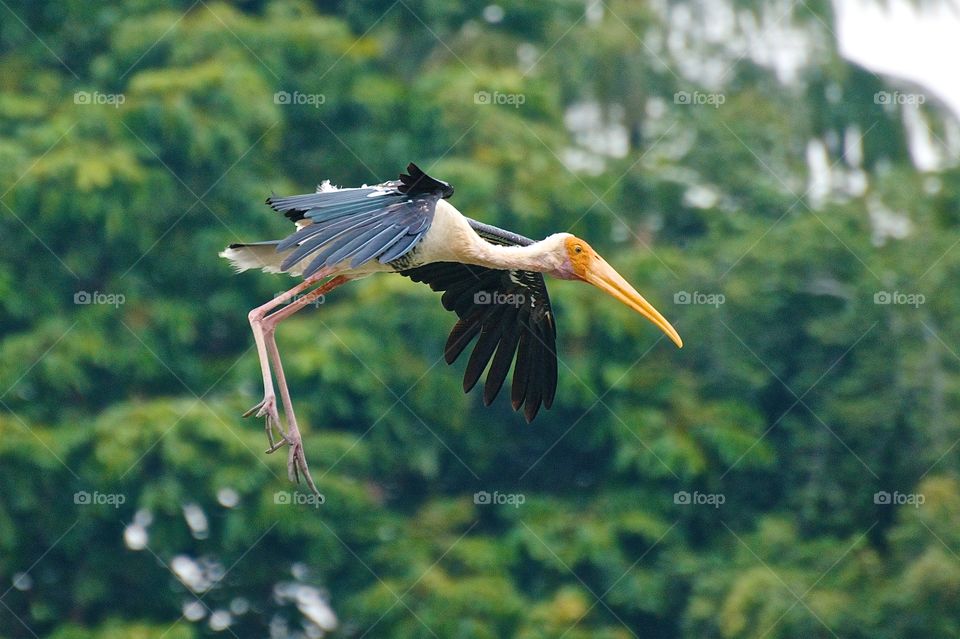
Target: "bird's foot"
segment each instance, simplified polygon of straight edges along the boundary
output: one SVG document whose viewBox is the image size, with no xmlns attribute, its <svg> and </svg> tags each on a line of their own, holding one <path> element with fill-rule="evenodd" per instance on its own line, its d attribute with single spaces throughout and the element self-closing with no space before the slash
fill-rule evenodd
<svg viewBox="0 0 960 639">
<path fill-rule="evenodd" d="M 264 399 L 243 414 L 244 418 L 254 415 L 265 418 L 265 428 L 268 439 L 269 447 L 266 451 L 268 454 L 274 452 L 285 445 L 290 443 L 282 428 L 276 403 L 276 399 L 274 395 L 265 395 Z M 275 440 L 274 435 L 275 431 L 280 441 Z"/>
<path fill-rule="evenodd" d="M 305 479 L 308 486 L 313 493 L 319 497 L 322 497 L 315 484 L 308 467 L 299 432 L 297 428 L 293 427 L 286 437 L 286 441 L 290 444 L 290 450 L 288 460 L 288 475 L 291 481 L 299 484 L 301 473 Z"/>
<path fill-rule="evenodd" d="M 294 420 L 292 420 L 288 432 L 284 432 L 279 417 L 275 395 L 266 395 L 262 401 L 244 413 L 243 417 L 257 416 L 265 418 L 265 427 L 270 447 L 264 452 L 272 453 L 289 444 L 290 448 L 288 459 L 288 476 L 292 482 L 299 484 L 301 475 L 305 478 L 307 485 L 316 496 L 321 496 L 310 473 L 305 456 L 301 436 Z"/>
</svg>

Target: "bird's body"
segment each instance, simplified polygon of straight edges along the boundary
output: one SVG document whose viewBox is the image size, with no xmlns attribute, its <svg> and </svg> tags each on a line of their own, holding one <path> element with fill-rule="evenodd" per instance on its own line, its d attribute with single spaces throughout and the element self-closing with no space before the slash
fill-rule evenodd
<svg viewBox="0 0 960 639">
<path fill-rule="evenodd" d="M 527 241 L 538 246 L 498 246 L 483 239 L 475 229 L 482 227 L 512 235 L 502 229 L 482 224 L 465 216 L 447 201 L 440 199 L 437 203 L 429 231 L 409 253 L 386 264 L 372 258 L 354 267 L 349 259 L 331 265 L 331 271 L 355 279 L 376 273 L 398 273 L 431 263 L 442 262 L 456 262 L 491 268 L 518 269 L 554 274 L 558 277 L 563 276 L 561 260 L 556 258 L 556 252 L 542 249 L 551 246 L 555 247 L 571 234 L 562 233 L 553 235 L 540 242 Z M 302 276 L 312 260 L 304 257 L 285 268 L 281 265 L 295 252 L 296 246 L 278 251 L 281 240 L 258 243 L 230 245 L 221 255 L 231 261 L 239 272 L 251 269 L 260 269 L 269 273 L 287 273 L 292 276 Z M 313 222 L 299 223 L 298 230 L 308 228 Z"/>
<path fill-rule="evenodd" d="M 377 273 L 398 273 L 443 292 L 442 304 L 460 318 L 448 337 L 444 355 L 449 364 L 456 360 L 474 338 L 478 338 L 467 365 L 463 389 L 468 392 L 488 368 L 483 397 L 487 405 L 496 398 L 513 363 L 511 402 L 530 422 L 542 407 L 551 407 L 557 386 L 556 325 L 543 276 L 585 281 L 613 295 L 660 327 L 680 347 L 680 337 L 665 319 L 584 241 L 564 232 L 537 241 L 467 218 L 446 200 L 454 191 L 447 183 L 431 178 L 412 163 L 399 179 L 370 187 L 339 189 L 324 181 L 315 193 L 268 199 L 267 203 L 294 223 L 297 230 L 282 240 L 230 245 L 222 254 L 239 271 L 255 268 L 302 277 L 304 281 L 249 314 L 260 358 L 265 390 L 264 400 L 247 412 L 265 416 L 271 452 L 290 443 L 289 472 L 293 480 L 302 471 L 314 491 L 274 337 L 276 325 L 320 296 L 349 281 Z M 280 425 L 271 374 L 275 372 L 289 426 L 285 432 Z M 280 443 L 274 443 L 274 430 L 280 434 Z"/>
</svg>

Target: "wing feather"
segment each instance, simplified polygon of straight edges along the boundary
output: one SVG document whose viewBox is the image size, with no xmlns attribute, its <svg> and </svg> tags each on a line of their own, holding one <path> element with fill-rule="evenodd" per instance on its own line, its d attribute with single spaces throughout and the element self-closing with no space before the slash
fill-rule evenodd
<svg viewBox="0 0 960 639">
<path fill-rule="evenodd" d="M 482 401 L 488 406 L 500 392 L 513 363 L 513 379 L 510 393 L 513 410 L 522 410 L 527 422 L 535 418 L 541 406 L 549 409 L 555 397 L 557 381 L 556 333 L 552 310 L 542 274 L 526 271 L 508 271 L 450 262 L 440 262 L 402 271 L 403 275 L 427 284 L 434 290 L 443 292 L 441 301 L 445 309 L 456 313 L 459 318 L 450 333 L 444 349 L 444 357 L 448 364 L 453 363 L 472 341 L 476 340 L 464 374 L 464 391 L 469 392 L 487 369 Z M 533 240 L 470 220 L 471 225 L 484 240 L 500 245 L 529 245 Z"/>
<path fill-rule="evenodd" d="M 520 337 L 520 327 L 515 317 L 505 324 L 504 333 L 499 343 L 488 372 L 484 388 L 484 404 L 488 406 L 492 403 L 502 387 L 510 368 Z"/>
<path fill-rule="evenodd" d="M 530 363 L 531 348 L 529 343 L 530 339 L 529 331 L 522 331 L 518 347 L 513 379 L 511 390 L 511 402 L 514 410 L 519 410 L 527 397 L 528 382 L 531 370 Z"/>
<path fill-rule="evenodd" d="M 268 198 L 267 203 L 301 227 L 278 244 L 278 251 L 290 251 L 281 264 L 281 270 L 289 270 L 309 260 L 309 264 L 301 271 L 306 278 L 324 268 L 334 267 L 348 260 L 350 268 L 357 268 L 374 259 L 386 264 L 402 258 L 418 245 L 431 226 L 438 201 L 453 194 L 453 189 L 446 183 L 430 177 L 411 163 L 399 179 L 370 187 L 337 189 L 325 183 L 316 193 Z"/>
<path fill-rule="evenodd" d="M 463 384 L 465 393 L 473 388 L 487 366 L 500 340 L 504 327 L 502 320 L 507 307 L 502 305 L 492 312 L 482 324 L 480 335 L 468 361 Z"/>
<path fill-rule="evenodd" d="M 375 257 L 378 253 L 382 254 L 389 250 L 399 240 L 408 233 L 408 227 L 403 227 L 398 229 L 394 227 L 383 230 L 381 234 L 373 238 L 357 252 L 354 255 L 351 262 L 351 267 L 355 268 Z"/>
<path fill-rule="evenodd" d="M 449 336 L 444 351 L 445 360 L 448 364 L 452 364 L 459 356 L 480 330 L 482 326 L 480 322 L 472 322 L 461 320 L 456 323 Z"/>
</svg>

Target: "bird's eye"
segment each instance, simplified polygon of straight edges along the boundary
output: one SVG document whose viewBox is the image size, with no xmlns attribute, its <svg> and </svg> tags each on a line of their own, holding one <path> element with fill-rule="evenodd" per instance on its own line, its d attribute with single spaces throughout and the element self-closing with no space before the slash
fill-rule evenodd
<svg viewBox="0 0 960 639">
<path fill-rule="evenodd" d="M 574 249 L 575 253 L 582 253 L 583 248 L 579 245 L 576 245 Z"/>
</svg>

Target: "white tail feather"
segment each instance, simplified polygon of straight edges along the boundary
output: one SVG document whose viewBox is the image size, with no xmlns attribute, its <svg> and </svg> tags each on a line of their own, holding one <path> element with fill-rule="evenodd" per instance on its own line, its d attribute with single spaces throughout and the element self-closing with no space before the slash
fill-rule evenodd
<svg viewBox="0 0 960 639">
<path fill-rule="evenodd" d="M 284 259 L 291 251 L 276 252 L 276 246 L 272 244 L 264 245 L 243 245 L 227 248 L 218 255 L 229 260 L 238 273 L 251 269 L 259 269 L 268 273 L 282 273 L 280 266 Z"/>
</svg>

